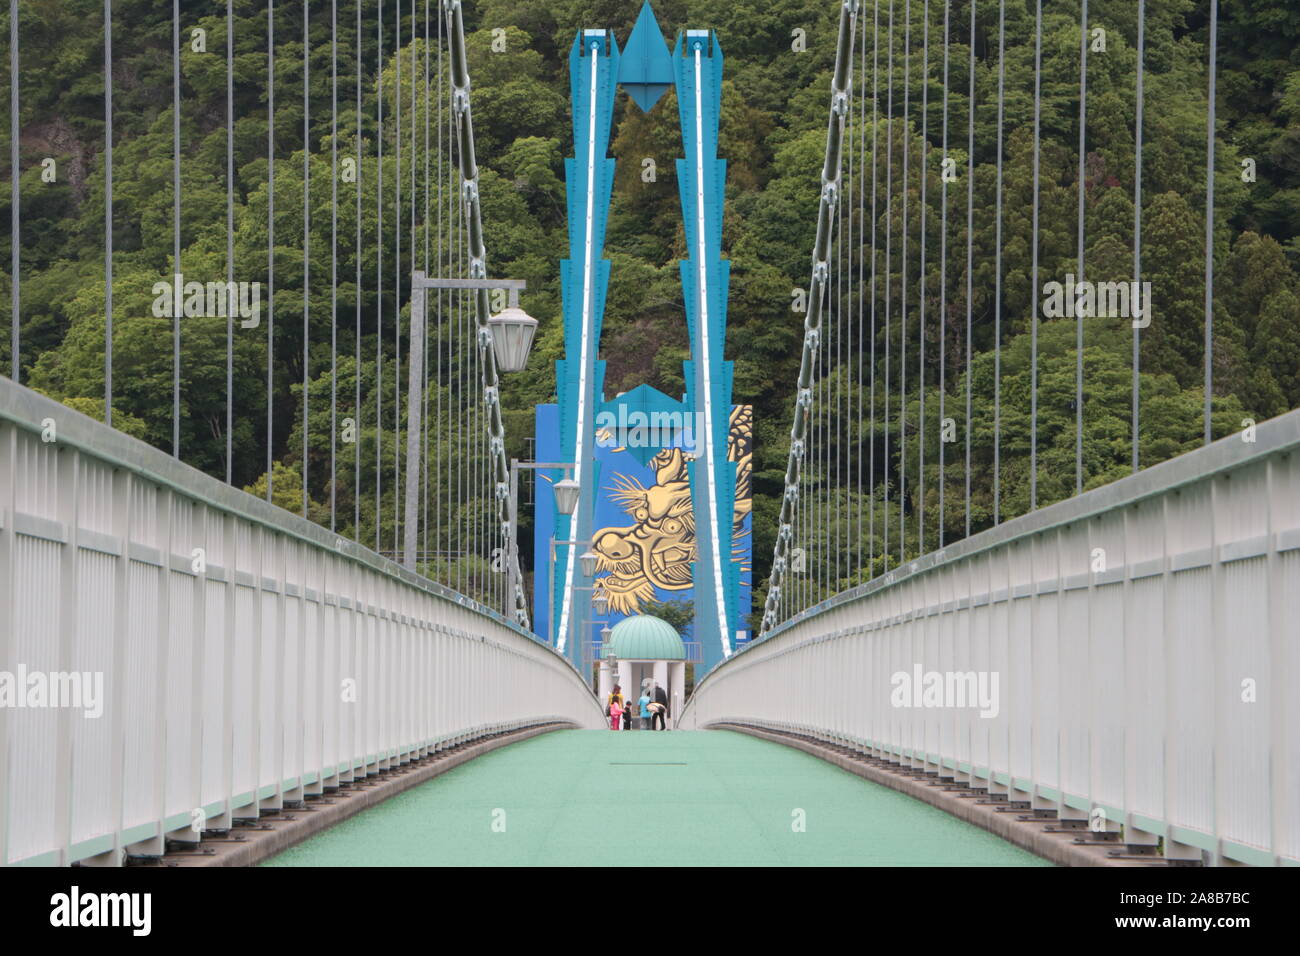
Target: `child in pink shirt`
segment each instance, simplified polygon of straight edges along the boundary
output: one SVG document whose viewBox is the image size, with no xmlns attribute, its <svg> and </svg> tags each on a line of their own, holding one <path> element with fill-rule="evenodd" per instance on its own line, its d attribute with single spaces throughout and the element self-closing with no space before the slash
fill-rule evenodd
<svg viewBox="0 0 1300 956">
<path fill-rule="evenodd" d="M 616 697 L 611 700 L 609 709 L 610 723 L 610 729 L 615 730 L 619 730 L 621 726 L 621 718 L 623 710 L 620 700 Z"/>
</svg>

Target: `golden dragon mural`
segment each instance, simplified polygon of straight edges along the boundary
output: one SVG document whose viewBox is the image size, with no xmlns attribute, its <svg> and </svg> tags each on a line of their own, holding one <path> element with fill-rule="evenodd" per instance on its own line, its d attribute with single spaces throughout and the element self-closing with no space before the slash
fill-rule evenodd
<svg viewBox="0 0 1300 956">
<path fill-rule="evenodd" d="M 599 528 L 593 535 L 593 550 L 598 557 L 598 578 L 603 583 L 613 613 L 636 614 L 644 602 L 655 598 L 656 589 L 678 592 L 692 587 L 691 565 L 696 555 L 696 531 L 687 466 L 691 459 L 680 449 L 663 449 L 647 463 L 656 480 L 647 488 L 637 478 L 617 473 L 607 491 L 634 523 L 627 526 Z M 728 460 L 736 463 L 736 486 L 732 525 L 732 561 L 741 561 L 746 551 L 744 521 L 751 511 L 752 429 L 752 406 L 735 406 L 729 419 Z"/>
</svg>

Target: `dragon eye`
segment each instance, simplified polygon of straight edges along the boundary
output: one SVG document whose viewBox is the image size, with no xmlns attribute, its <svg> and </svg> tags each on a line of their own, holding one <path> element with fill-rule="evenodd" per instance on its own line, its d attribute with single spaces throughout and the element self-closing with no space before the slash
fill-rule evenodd
<svg viewBox="0 0 1300 956">
<path fill-rule="evenodd" d="M 675 534 L 681 531 L 682 527 L 681 522 L 671 519 L 670 519 L 664 523 L 663 529 L 668 533 Z"/>
<path fill-rule="evenodd" d="M 642 508 L 638 508 L 634 514 L 635 519 L 639 521 L 646 521 L 649 517 L 649 513 L 647 509 Z"/>
</svg>

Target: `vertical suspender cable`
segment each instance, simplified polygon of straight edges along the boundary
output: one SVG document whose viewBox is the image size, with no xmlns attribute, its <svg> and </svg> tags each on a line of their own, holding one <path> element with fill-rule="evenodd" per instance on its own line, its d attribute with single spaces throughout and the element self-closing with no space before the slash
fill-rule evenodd
<svg viewBox="0 0 1300 956">
<path fill-rule="evenodd" d="M 395 186 L 393 216 L 393 229 L 395 244 L 394 269 L 394 302 L 393 313 L 395 354 L 393 370 L 394 401 L 393 406 L 394 428 L 394 481 L 393 486 L 394 504 L 393 513 L 394 525 L 393 550 L 395 557 L 401 552 L 403 512 L 401 498 L 402 486 L 401 463 L 402 435 L 401 371 L 401 305 L 402 283 L 402 139 L 401 0 L 396 0 L 394 24 L 395 32 L 394 61 L 395 139 Z"/>
<path fill-rule="evenodd" d="M 106 190 L 105 213 L 105 314 L 106 321 L 105 342 L 105 423 L 112 426 L 112 397 L 113 393 L 112 370 L 113 323 L 113 154 L 112 93 L 112 0 L 105 0 L 104 5 L 105 159 L 105 178 Z"/>
<path fill-rule="evenodd" d="M 1039 309 L 1038 305 L 1039 273 L 1040 191 L 1041 85 L 1042 23 L 1042 0 L 1037 0 L 1035 18 L 1035 61 L 1033 177 L 1032 252 L 1030 299 L 1031 356 L 1031 427 L 1030 456 L 1030 510 L 1037 510 L 1037 489 L 1038 355 Z"/>
<path fill-rule="evenodd" d="M 275 166 L 274 162 L 275 128 L 274 99 L 275 74 L 274 35 L 274 0 L 268 0 L 267 14 L 268 136 L 268 240 L 267 253 L 268 271 L 266 425 L 266 501 L 272 501 L 273 487 L 274 349 L 274 327 L 275 205 Z M 177 195 L 179 198 L 179 176 L 177 176 Z M 177 271 L 179 271 L 179 255 L 177 255 Z M 175 336 L 179 340 L 179 325 Z"/>
<path fill-rule="evenodd" d="M 894 43 L 893 0 L 890 0 L 888 27 L 888 65 L 886 162 L 886 235 L 884 340 L 885 344 L 884 419 L 884 529 L 882 551 L 884 567 L 888 568 L 890 517 L 889 503 L 890 473 L 890 390 L 891 367 L 890 357 L 890 328 L 892 305 L 892 181 L 894 120 L 893 115 Z"/>
<path fill-rule="evenodd" d="M 939 335 L 939 407 L 940 439 L 938 446 L 939 463 L 938 546 L 942 550 L 945 541 L 946 441 L 945 435 L 946 391 L 947 286 L 948 192 L 946 170 L 941 176 L 940 322 Z M 948 158 L 950 22 L 951 0 L 945 0 L 944 18 L 942 154 L 945 164 Z"/>
<path fill-rule="evenodd" d="M 994 386 L 993 524 L 1000 524 L 1000 437 L 1001 415 L 1001 337 L 1002 301 L 1003 176 L 1004 94 L 1005 60 L 1005 0 L 999 0 L 998 121 L 997 127 L 995 261 Z"/>
<path fill-rule="evenodd" d="M 1204 403 L 1204 441 L 1207 445 L 1212 441 L 1213 329 L 1213 287 L 1214 283 L 1213 238 L 1215 215 L 1215 155 L 1217 43 L 1218 0 L 1210 0 L 1209 42 L 1207 140 L 1205 262 Z"/>
<path fill-rule="evenodd" d="M 829 344 L 824 335 L 818 349 L 814 371 L 815 391 L 817 402 L 814 410 L 816 427 L 814 444 L 818 452 L 818 473 L 812 527 L 817 558 L 814 601 L 820 602 L 826 594 L 825 587 L 828 574 L 828 564 L 830 540 L 826 532 L 826 496 L 828 484 L 829 447 L 829 428 L 826 371 Z M 826 293 L 829 301 L 829 286 Z M 832 226 L 832 244 L 834 239 Z"/>
<path fill-rule="evenodd" d="M 830 538 L 826 531 L 827 507 L 827 491 L 829 484 L 829 408 L 826 375 L 830 348 L 829 335 L 823 335 L 816 358 L 814 375 L 816 404 L 814 408 L 816 425 L 815 446 L 818 450 L 818 470 L 812 529 L 812 533 L 817 557 L 814 601 L 819 602 L 826 596 L 829 555 L 831 545 Z M 828 281 L 827 294 L 827 308 L 831 305 Z M 832 221 L 832 245 L 834 241 L 834 230 Z M 831 261 L 828 256 L 827 262 L 829 267 Z"/>
<path fill-rule="evenodd" d="M 10 149 L 11 171 L 11 377 L 15 383 L 21 382 L 20 365 L 20 240 L 19 157 L 19 53 L 18 0 L 10 0 L 10 128 L 11 140 Z"/>
<path fill-rule="evenodd" d="M 338 354 L 337 341 L 338 231 L 338 31 L 337 0 L 332 0 L 331 7 L 331 280 L 330 307 L 331 328 L 330 409 L 330 531 L 336 531 L 337 503 L 337 369 Z"/>
<path fill-rule="evenodd" d="M 233 3 L 228 3 L 226 28 L 227 54 L 226 62 L 227 126 L 227 284 L 228 300 L 234 287 L 234 169 L 233 122 Z M 229 485 L 233 480 L 233 336 L 235 309 L 227 302 L 226 375 L 226 481 Z"/>
<path fill-rule="evenodd" d="M 430 227 L 430 189 L 429 185 L 430 165 L 430 125 L 429 121 L 432 105 L 430 98 L 431 81 L 429 44 L 430 40 L 429 0 L 425 0 L 424 69 L 424 211 L 423 228 L 424 244 L 423 267 L 426 275 L 431 274 L 429 231 Z M 424 478 L 422 488 L 423 525 L 422 548 L 427 562 L 429 558 L 429 471 L 428 467 L 429 447 L 429 410 L 430 350 L 427 324 L 428 302 L 426 297 L 426 326 L 424 342 L 422 396 L 423 403 L 422 426 L 423 430 L 421 458 Z M 432 565 L 426 565 L 425 574 L 429 575 Z"/>
<path fill-rule="evenodd" d="M 834 568 L 832 593 L 841 589 L 840 578 L 840 560 L 843 550 L 842 525 L 839 498 L 842 487 L 842 452 L 844 441 L 843 430 L 842 398 L 844 391 L 844 329 L 843 325 L 845 268 L 845 202 L 844 197 L 847 193 L 842 190 L 841 202 L 837 206 L 837 234 L 835 238 L 836 286 L 836 354 L 834 376 L 832 381 L 835 400 L 835 482 L 833 492 L 832 511 L 835 533 Z M 849 149 L 847 166 L 849 179 L 851 185 L 852 153 Z M 850 226 L 849 243 L 851 243 L 851 219 Z M 847 122 L 845 116 L 840 122 Z"/>
<path fill-rule="evenodd" d="M 309 336 L 310 260 L 309 256 L 310 222 L 309 183 L 310 132 L 309 65 L 310 44 L 309 31 L 309 0 L 304 0 L 303 11 L 303 180 L 303 388 L 302 425 L 303 438 L 302 451 L 302 511 L 304 518 L 309 516 L 308 474 L 309 470 L 309 389 L 310 385 Z"/>
<path fill-rule="evenodd" d="M 179 28 L 179 0 L 173 0 L 173 269 L 175 275 L 181 275 L 181 170 L 180 147 L 180 51 Z M 181 339 L 180 320 L 181 310 L 180 303 L 173 301 L 173 456 L 179 458 L 180 452 L 180 347 Z M 270 492 L 269 465 L 268 467 L 268 501 Z"/>
<path fill-rule="evenodd" d="M 376 406 L 375 495 L 375 551 L 381 550 L 382 512 L 382 458 L 384 435 L 382 412 L 383 396 L 383 328 L 382 324 L 383 306 L 382 280 L 383 276 L 383 191 L 384 187 L 383 164 L 383 0 L 378 5 L 376 83 L 377 124 L 376 131 L 377 152 L 376 241 L 376 307 L 377 311 L 376 342 L 376 382 L 375 386 Z"/>
<path fill-rule="evenodd" d="M 899 526 L 899 564 L 906 563 L 906 457 L 907 358 L 906 354 L 908 299 L 908 204 L 910 190 L 909 167 L 911 134 L 910 127 L 911 0 L 905 0 L 905 19 L 903 121 L 903 160 L 901 190 L 902 209 L 901 222 L 901 274 L 900 293 L 899 366 L 900 374 L 898 451 L 900 476 L 898 496 Z"/>
<path fill-rule="evenodd" d="M 975 51 L 977 0 L 971 0 L 969 43 L 968 135 L 967 219 L 966 240 L 966 271 L 965 388 L 965 525 L 964 536 L 969 538 L 971 530 L 971 448 L 972 377 L 973 373 L 972 350 L 973 239 L 974 136 L 975 124 Z"/>
<path fill-rule="evenodd" d="M 1087 102 L 1088 0 L 1082 0 L 1081 9 L 1080 78 L 1078 166 L 1077 277 L 1076 282 L 1081 285 L 1084 281 L 1085 241 L 1086 138 Z M 1076 422 L 1076 473 L 1075 494 L 1081 493 L 1083 485 L 1083 462 L 1082 458 L 1083 434 L 1083 382 L 1084 310 L 1076 305 L 1076 381 L 1075 400 Z"/>
<path fill-rule="evenodd" d="M 862 423 L 864 419 L 864 399 L 865 375 L 864 358 L 866 350 L 864 317 L 865 311 L 864 295 L 866 258 L 863 252 L 861 238 L 865 235 L 866 225 L 865 191 L 867 180 L 863 166 L 866 155 L 865 145 L 866 125 L 865 117 L 866 23 L 863 18 L 857 87 L 859 91 L 857 123 L 859 165 L 858 180 L 858 206 L 859 240 L 854 250 L 858 264 L 857 285 L 857 320 L 858 324 L 857 385 L 858 410 L 855 420 L 857 435 L 862 435 Z M 857 513 L 855 540 L 855 583 L 862 578 L 862 552 L 863 510 L 870 499 L 863 494 L 863 464 L 862 441 L 854 442 L 856 463 Z M 868 443 L 872 438 L 868 432 Z"/>
<path fill-rule="evenodd" d="M 856 420 L 853 415 L 852 398 L 854 385 L 852 357 L 854 353 L 852 306 L 855 291 L 853 268 L 855 251 L 861 244 L 860 238 L 855 237 L 852 197 L 857 176 L 855 171 L 860 158 L 855 156 L 851 146 L 856 128 L 851 102 L 844 118 L 845 130 L 844 140 L 848 145 L 845 169 L 846 183 L 841 192 L 841 230 L 844 234 L 841 240 L 843 288 L 838 319 L 842 326 L 843 354 L 837 374 L 837 411 L 842 435 L 838 452 L 841 476 L 839 480 L 843 503 L 837 518 L 837 527 L 844 570 L 836 590 L 843 589 L 852 579 L 851 555 L 852 527 L 850 520 L 853 503 L 851 474 L 852 466 L 852 442 Z"/>
<path fill-rule="evenodd" d="M 465 419 L 467 412 L 465 404 L 466 383 L 465 364 L 465 333 L 464 314 L 462 308 L 464 300 L 463 294 L 457 294 L 457 325 L 453 342 L 456 359 L 456 383 L 454 387 L 456 435 L 455 457 L 456 473 L 456 512 L 457 518 L 454 542 L 457 553 L 457 591 L 464 591 L 465 551 L 464 544 L 467 531 L 467 525 L 463 507 L 466 491 L 464 483 L 467 448 L 465 439 L 467 431 Z M 464 193 L 461 189 L 457 194 L 457 217 L 459 229 L 457 239 L 458 275 L 463 275 L 464 231 Z"/>
<path fill-rule="evenodd" d="M 410 131 L 411 135 L 409 157 L 411 208 L 410 218 L 409 263 L 408 273 L 415 271 L 416 259 L 416 215 L 417 201 L 416 178 L 416 51 L 415 45 L 416 31 L 415 0 L 411 0 L 410 9 L 411 22 L 409 59 L 411 67 L 410 74 Z M 408 358 L 408 391 L 410 386 L 411 370 L 416 367 L 414 354 Z M 418 549 L 419 529 L 419 513 L 416 509 L 416 545 L 414 550 Z M 415 476 L 417 489 L 421 471 L 418 467 Z M 413 324 L 408 326 L 408 334 L 412 334 Z M 414 289 L 410 294 L 414 303 Z M 408 432 L 411 426 L 408 415 Z M 418 396 L 424 395 L 422 388 Z M 414 348 L 414 341 L 410 346 Z M 420 436 L 416 435 L 417 442 Z"/>
<path fill-rule="evenodd" d="M 362 360 L 361 335 L 362 242 L 361 235 L 362 189 L 362 23 L 361 4 L 358 0 L 356 12 L 356 51 L 355 164 L 355 185 L 356 217 L 354 255 L 355 276 L 354 403 L 353 431 L 354 469 L 354 518 L 353 537 L 358 543 L 361 539 L 360 518 L 360 500 L 361 494 L 360 475 L 361 396 Z"/>
<path fill-rule="evenodd" d="M 921 210 L 920 233 L 920 254 L 918 336 L 918 394 L 919 400 L 918 423 L 918 472 L 917 509 L 918 523 L 917 554 L 925 554 L 924 521 L 925 507 L 925 350 L 927 221 L 928 147 L 929 28 L 930 22 L 929 0 L 924 2 L 923 44 L 921 162 L 920 206 Z"/>
<path fill-rule="evenodd" d="M 826 375 L 830 356 L 829 328 L 828 327 L 819 344 L 815 377 L 817 401 L 815 408 L 819 428 L 818 443 L 820 469 L 816 500 L 816 518 L 814 525 L 817 542 L 817 601 L 822 600 L 826 594 L 831 556 L 832 540 L 827 528 L 828 497 L 830 482 L 830 424 L 829 383 Z M 833 299 L 831 291 L 829 267 L 834 263 L 829 254 L 826 260 L 828 266 L 826 296 L 826 308 L 833 311 Z M 832 216 L 830 227 L 831 231 L 831 243 L 827 252 L 834 248 L 835 237 L 834 226 L 835 221 Z"/>
<path fill-rule="evenodd" d="M 1134 227 L 1134 290 L 1141 290 L 1142 181 L 1143 167 L 1142 163 L 1144 110 L 1145 5 L 1145 0 L 1138 0 L 1135 134 Z M 1139 432 L 1140 418 L 1140 328 L 1137 322 L 1132 322 L 1132 472 L 1136 474 L 1140 466 Z M 1151 303 L 1143 298 L 1143 318 L 1149 320 Z"/>
<path fill-rule="evenodd" d="M 437 225 L 436 260 L 438 275 L 447 275 L 443 246 L 444 235 L 449 217 L 445 217 L 444 192 L 444 112 L 443 19 L 437 16 L 437 124 L 438 128 L 436 173 L 437 177 Z M 444 480 L 442 466 L 442 452 L 444 441 L 442 426 L 442 400 L 443 396 L 442 375 L 442 333 L 445 320 L 443 290 L 437 290 L 437 329 L 436 352 L 438 356 L 435 408 L 435 490 L 450 484 Z M 443 551 L 443 496 L 436 493 L 435 514 L 435 549 L 441 555 Z M 438 580 L 446 581 L 445 574 L 440 570 Z"/>
<path fill-rule="evenodd" d="M 876 359 L 877 330 L 876 326 L 877 296 L 878 162 L 878 130 L 879 0 L 873 0 L 872 77 L 872 157 L 870 320 L 870 436 L 868 493 L 868 543 L 869 579 L 874 576 L 876 495 L 876 412 L 875 408 L 877 364 Z"/>
</svg>

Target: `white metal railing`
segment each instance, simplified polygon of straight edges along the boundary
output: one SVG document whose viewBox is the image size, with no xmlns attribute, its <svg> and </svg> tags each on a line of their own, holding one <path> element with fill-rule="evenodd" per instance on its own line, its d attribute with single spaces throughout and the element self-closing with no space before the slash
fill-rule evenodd
<svg viewBox="0 0 1300 956">
<path fill-rule="evenodd" d="M 160 853 L 164 838 L 198 840 L 196 820 L 211 829 L 482 735 L 554 721 L 599 728 L 604 718 L 592 692 L 565 658 L 498 614 L 271 504 L 211 478 L 150 447 L 0 377 L 0 863 L 120 862 L 123 849 Z"/>
<path fill-rule="evenodd" d="M 1300 863 L 1300 410 L 1112 484 L 998 526 L 812 608 L 719 665 L 697 686 L 682 715 L 685 728 L 738 722 L 802 732 L 892 761 L 945 776 L 1112 830 L 1123 826 L 1127 844 L 1162 844 L 1167 857 L 1258 864 Z M 996 687 L 996 713 L 986 717 L 955 694 L 974 676 Z"/>
</svg>

